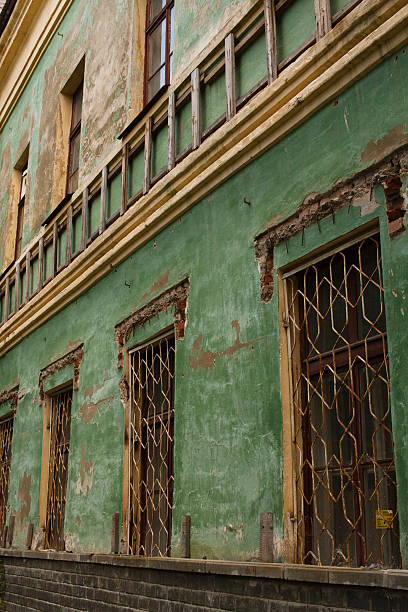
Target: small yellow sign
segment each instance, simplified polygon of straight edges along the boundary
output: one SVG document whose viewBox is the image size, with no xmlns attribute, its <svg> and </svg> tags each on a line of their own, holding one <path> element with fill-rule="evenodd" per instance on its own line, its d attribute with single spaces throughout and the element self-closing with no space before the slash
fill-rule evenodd
<svg viewBox="0 0 408 612">
<path fill-rule="evenodd" d="M 376 529 L 388 529 L 393 528 L 393 522 L 394 514 L 392 510 L 376 510 Z"/>
</svg>

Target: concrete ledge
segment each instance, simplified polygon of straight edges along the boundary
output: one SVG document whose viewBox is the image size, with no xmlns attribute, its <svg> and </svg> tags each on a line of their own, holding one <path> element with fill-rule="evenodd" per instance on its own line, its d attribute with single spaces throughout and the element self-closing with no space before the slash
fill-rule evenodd
<svg viewBox="0 0 408 612">
<path fill-rule="evenodd" d="M 78 554 L 61 552 L 16 550 L 0 548 L 0 557 L 5 558 L 35 559 L 73 563 L 88 563 L 113 566 L 166 571 L 230 576 L 237 577 L 274 579 L 295 582 L 311 582 L 323 584 L 356 586 L 395 589 L 408 591 L 408 570 L 360 568 L 323 567 L 289 564 L 246 562 L 169 558 L 150 558 L 122 555 L 96 554 Z"/>
</svg>

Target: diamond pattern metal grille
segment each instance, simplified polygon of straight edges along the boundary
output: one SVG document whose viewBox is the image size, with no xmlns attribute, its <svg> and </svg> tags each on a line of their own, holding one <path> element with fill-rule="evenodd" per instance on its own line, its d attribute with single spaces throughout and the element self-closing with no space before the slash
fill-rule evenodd
<svg viewBox="0 0 408 612">
<path fill-rule="evenodd" d="M 12 449 L 12 442 L 14 418 L 14 413 L 13 413 L 0 422 L 0 534 L 3 534 L 4 528 L 6 524 L 9 484 L 10 469 Z"/>
<path fill-rule="evenodd" d="M 47 511 L 45 534 L 45 548 L 57 550 L 64 550 L 64 526 L 69 457 L 72 401 L 72 388 L 52 396 L 51 417 L 50 454 Z"/>
<path fill-rule="evenodd" d="M 130 554 L 153 556 L 170 556 L 171 523 L 173 504 L 173 482 L 174 406 L 173 400 L 175 347 L 174 336 L 163 338 L 154 343 L 136 350 L 130 356 L 131 400 L 131 409 L 129 429 L 130 455 L 129 527 L 128 542 Z"/>
<path fill-rule="evenodd" d="M 292 375 L 293 420 L 292 429 L 297 465 L 296 486 L 298 562 L 311 564 L 359 566 L 363 565 L 400 566 L 398 514 L 390 399 L 387 341 L 379 237 L 373 236 L 310 266 L 285 280 L 286 320 Z M 385 514 L 388 521 L 386 528 L 378 528 Z"/>
</svg>

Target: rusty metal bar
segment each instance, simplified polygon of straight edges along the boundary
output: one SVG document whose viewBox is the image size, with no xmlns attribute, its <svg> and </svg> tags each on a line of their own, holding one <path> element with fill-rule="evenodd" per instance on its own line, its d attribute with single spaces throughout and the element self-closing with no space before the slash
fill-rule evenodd
<svg viewBox="0 0 408 612">
<path fill-rule="evenodd" d="M 180 546 L 181 554 L 180 552 L 182 558 L 190 558 L 191 554 L 191 549 L 190 545 L 191 537 L 191 515 L 183 515 L 181 519 L 181 539 Z"/>
<path fill-rule="evenodd" d="M 26 549 L 30 550 L 32 546 L 33 535 L 34 531 L 34 525 L 31 521 L 28 525 L 27 529 L 26 544 Z"/>
<path fill-rule="evenodd" d="M 119 513 L 115 511 L 112 515 L 111 539 L 111 553 L 114 554 L 118 554 L 119 552 Z"/>
<path fill-rule="evenodd" d="M 7 525 L 6 525 L 5 524 L 2 534 L 2 548 L 6 548 L 7 546 L 8 527 Z"/>
<path fill-rule="evenodd" d="M 274 561 L 273 546 L 273 513 L 271 512 L 260 513 L 260 558 L 261 562 L 267 563 L 271 563 Z"/>
<path fill-rule="evenodd" d="M 9 519 L 8 533 L 7 538 L 8 543 L 8 547 L 11 547 L 13 543 L 14 536 L 15 520 L 15 516 L 16 515 L 12 514 Z"/>
</svg>

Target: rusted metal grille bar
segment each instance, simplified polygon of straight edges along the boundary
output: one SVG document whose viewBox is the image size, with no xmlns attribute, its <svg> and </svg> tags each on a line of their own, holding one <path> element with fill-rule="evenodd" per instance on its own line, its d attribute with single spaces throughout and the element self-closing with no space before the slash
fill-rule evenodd
<svg viewBox="0 0 408 612">
<path fill-rule="evenodd" d="M 4 418 L 0 423 L 0 534 L 3 534 L 4 528 L 6 524 L 8 499 L 10 467 L 11 461 L 14 417 L 14 413 L 11 413 Z"/>
<path fill-rule="evenodd" d="M 129 554 L 152 556 L 170 556 L 171 527 L 173 503 L 173 482 L 174 404 L 174 373 L 175 345 L 174 336 L 167 336 L 136 350 L 130 354 L 131 410 L 129 428 L 130 458 L 128 544 Z"/>
<path fill-rule="evenodd" d="M 389 567 L 400 567 L 400 558 L 397 495 L 391 415 L 387 340 L 379 237 L 374 235 L 308 266 L 285 279 L 286 320 L 292 375 L 292 397 L 293 407 L 292 436 L 297 465 L 295 499 L 297 506 L 298 562 L 310 564 L 358 566 L 376 564 Z"/>
<path fill-rule="evenodd" d="M 72 388 L 59 393 L 51 398 L 51 423 L 50 446 L 49 477 L 47 511 L 45 534 L 45 548 L 57 550 L 64 550 L 64 526 L 69 457 L 72 401 Z"/>
</svg>

